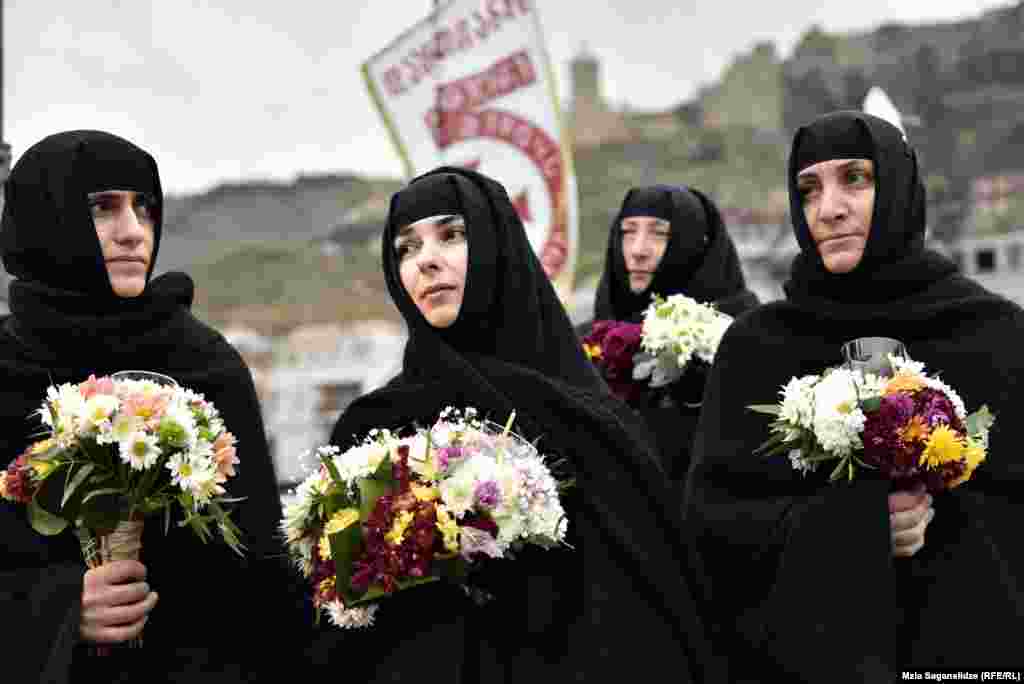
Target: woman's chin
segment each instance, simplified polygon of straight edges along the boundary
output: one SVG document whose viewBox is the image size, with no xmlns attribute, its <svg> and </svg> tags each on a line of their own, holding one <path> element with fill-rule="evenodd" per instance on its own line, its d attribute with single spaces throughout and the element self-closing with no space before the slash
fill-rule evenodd
<svg viewBox="0 0 1024 684">
<path fill-rule="evenodd" d="M 821 256 L 825 267 L 830 273 L 837 274 L 845 274 L 854 270 L 860 264 L 863 254 L 863 250 L 845 250 Z"/>
<path fill-rule="evenodd" d="M 120 278 L 116 277 L 111 279 L 111 286 L 113 291 L 116 296 L 124 298 L 132 298 L 141 295 L 145 289 L 146 283 L 145 278 Z"/>
</svg>

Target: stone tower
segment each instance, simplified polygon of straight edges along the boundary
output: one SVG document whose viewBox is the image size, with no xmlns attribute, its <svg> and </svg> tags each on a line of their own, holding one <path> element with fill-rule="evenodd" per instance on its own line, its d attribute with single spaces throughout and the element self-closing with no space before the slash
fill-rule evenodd
<svg viewBox="0 0 1024 684">
<path fill-rule="evenodd" d="M 580 147 L 594 146 L 606 142 L 621 142 L 631 140 L 633 137 L 622 115 L 608 108 L 601 93 L 600 61 L 584 44 L 579 53 L 571 62 L 572 86 L 572 103 L 571 128 L 575 144 Z"/>
</svg>

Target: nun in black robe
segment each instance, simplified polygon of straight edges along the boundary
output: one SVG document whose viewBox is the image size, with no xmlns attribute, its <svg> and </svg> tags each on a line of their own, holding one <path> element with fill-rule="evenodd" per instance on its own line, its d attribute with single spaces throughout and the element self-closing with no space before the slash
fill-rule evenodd
<svg viewBox="0 0 1024 684">
<path fill-rule="evenodd" d="M 515 410 L 517 431 L 537 443 L 541 452 L 565 460 L 576 483 L 564 496 L 571 549 L 542 551 L 507 562 L 494 562 L 481 578 L 497 598 L 482 607 L 474 606 L 457 587 L 432 585 L 388 597 L 371 629 L 345 632 L 324 642 L 321 660 L 351 668 L 346 676 L 358 681 L 442 681 L 451 683 L 616 680 L 652 668 L 667 670 L 677 682 L 718 681 L 687 579 L 693 560 L 680 525 L 679 509 L 666 500 L 653 450 L 637 417 L 611 395 L 583 354 L 567 316 L 529 244 L 523 228 L 503 187 L 485 176 L 463 169 L 442 167 L 416 179 L 393 197 L 383 241 L 383 264 L 389 290 L 411 331 L 400 375 L 387 386 L 353 402 L 333 430 L 332 442 L 346 448 L 374 428 L 401 428 L 416 422 L 427 425 L 447 406 L 476 408 L 480 414 L 502 422 Z M 432 328 L 402 285 L 393 241 L 399 228 L 424 218 L 444 214 L 462 214 L 468 229 L 468 265 L 463 300 L 455 322 L 448 328 Z"/>
<path fill-rule="evenodd" d="M 610 230 L 604 270 L 596 292 L 594 320 L 577 328 L 581 338 L 589 334 L 594 321 L 614 320 L 639 323 L 654 294 L 665 297 L 680 293 L 703 303 L 713 303 L 718 310 L 734 317 L 759 304 L 756 295 L 747 288 L 737 252 L 716 206 L 702 193 L 691 188 L 660 185 L 633 188 L 628 191 Z M 706 373 L 702 370 L 693 369 L 667 388 L 645 389 L 628 403 L 643 416 L 655 436 L 666 475 L 677 486 L 684 480 L 689 464 L 692 439 L 698 418 Z M 670 238 L 650 284 L 643 292 L 632 292 L 623 251 L 622 220 L 634 216 L 650 216 L 670 222 Z"/>
<path fill-rule="evenodd" d="M 85 568 L 77 538 L 70 529 L 54 537 L 41 536 L 28 525 L 25 507 L 0 500 L 0 610 L 5 632 L 0 679 L 6 682 L 144 681 L 149 682 L 260 681 L 260 653 L 282 652 L 285 638 L 310 619 L 289 588 L 295 588 L 277 529 L 281 511 L 275 475 L 250 372 L 237 352 L 221 335 L 192 316 L 193 282 L 181 272 L 150 279 L 161 236 L 162 193 L 156 163 L 150 155 L 126 140 L 100 131 L 71 131 L 50 136 L 26 151 L 8 178 L 0 241 L 4 265 L 14 278 L 9 287 L 10 314 L 0 319 L 0 445 L 4 467 L 27 447 L 42 425 L 33 413 L 41 405 L 50 384 L 72 383 L 126 369 L 144 369 L 166 374 L 211 400 L 238 441 L 238 474 L 227 484 L 231 496 L 246 497 L 233 511 L 248 549 L 243 560 L 219 540 L 204 545 L 190 530 L 173 527 L 165 536 L 161 520 L 146 524 L 141 560 L 147 569 L 147 582 L 160 598 L 143 630 L 144 646 L 139 649 L 116 647 L 108 657 L 96 657 L 78 635 Z M 154 245 L 145 290 L 135 298 L 118 297 L 111 286 L 86 194 L 106 190 L 146 192 L 154 201 Z"/>
<path fill-rule="evenodd" d="M 951 262 L 924 247 L 925 196 L 913 150 L 893 125 L 857 111 L 828 114 L 796 132 L 788 169 L 792 217 L 801 251 L 794 262 L 783 300 L 757 308 L 735 323 L 725 335 L 707 386 L 684 507 L 712 579 L 715 633 L 731 657 L 734 682 L 890 682 L 909 670 L 1021 669 L 1020 633 L 1024 627 L 1024 556 L 1019 532 L 1024 464 L 1013 436 L 1024 421 L 1020 391 L 1024 386 L 1024 311 L 959 273 Z M 793 471 L 787 458 L 764 459 L 753 452 L 768 436 L 768 420 L 746 406 L 778 402 L 781 386 L 792 378 L 842 364 L 841 344 L 869 335 L 896 338 L 905 344 L 909 354 L 959 392 L 970 411 L 986 403 L 996 416 L 987 459 L 964 485 L 934 496 L 934 517 L 926 530 L 923 547 L 910 557 L 894 557 L 888 504 L 891 484 L 861 472 L 852 483 L 828 483 L 829 467 L 804 477 Z M 795 176 L 808 166 L 831 159 L 871 159 L 875 167 L 875 196 L 870 231 L 861 261 L 846 275 L 828 272 L 810 235 Z"/>
</svg>

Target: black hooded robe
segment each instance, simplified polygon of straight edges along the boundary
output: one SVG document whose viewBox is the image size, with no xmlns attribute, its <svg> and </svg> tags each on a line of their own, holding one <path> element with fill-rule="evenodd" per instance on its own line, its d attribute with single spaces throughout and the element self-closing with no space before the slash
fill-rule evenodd
<svg viewBox="0 0 1024 684">
<path fill-rule="evenodd" d="M 537 438 L 540 452 L 568 460 L 576 485 L 564 495 L 571 548 L 529 553 L 515 561 L 497 561 L 481 576 L 498 598 L 482 608 L 475 607 L 454 586 L 430 585 L 385 600 L 371 629 L 324 639 L 323 661 L 347 664 L 358 682 L 438 680 L 455 683 L 620 680 L 650 667 L 672 673 L 673 682 L 719 681 L 686 579 L 694 559 L 679 525 L 678 510 L 663 496 L 662 477 L 641 425 L 626 407 L 612 398 L 581 351 L 567 317 L 532 251 L 504 188 L 488 178 L 467 170 L 444 167 L 417 179 L 394 196 L 383 241 L 384 268 L 390 292 L 411 328 L 401 375 L 389 385 L 352 403 L 336 425 L 331 442 L 346 447 L 375 427 L 398 428 L 431 421 L 447 406 L 474 407 L 483 415 L 502 422 L 515 410 L 517 430 L 529 439 Z M 440 331 L 428 325 L 401 284 L 392 241 L 399 227 L 428 216 L 457 213 L 465 216 L 469 239 L 469 261 L 464 298 L 456 323 Z"/>
<path fill-rule="evenodd" d="M 735 317 L 758 304 L 757 296 L 747 289 L 739 257 L 718 210 L 706 196 L 691 188 L 656 185 L 630 189 L 610 229 L 604 270 L 596 294 L 594 319 L 578 328 L 581 338 L 589 333 L 594 320 L 619 320 L 639 323 L 654 294 L 665 297 L 681 293 L 703 303 L 713 303 L 719 311 Z M 656 439 L 663 467 L 670 481 L 680 487 L 689 466 L 691 444 L 700 411 L 699 405 L 706 376 L 703 371 L 689 371 L 669 388 L 645 391 L 629 404 L 642 415 Z M 671 230 L 668 245 L 648 288 L 640 294 L 631 291 L 622 248 L 621 221 L 627 215 L 653 216 L 670 222 Z"/>
<path fill-rule="evenodd" d="M 230 496 L 247 497 L 233 512 L 248 549 L 243 560 L 218 539 L 205 546 L 190 530 L 173 527 L 165 537 L 161 518 L 146 521 L 141 561 L 147 566 L 147 581 L 160 598 L 145 627 L 143 649 L 116 647 L 109 657 L 96 657 L 78 637 L 84 567 L 77 538 L 70 529 L 52 538 L 39 535 L 28 525 L 25 507 L 0 500 L 0 612 L 7 628 L 0 679 L 11 682 L 145 681 L 150 682 L 252 682 L 270 676 L 264 654 L 285 652 L 288 637 L 307 622 L 277 531 L 281 507 L 252 377 L 237 352 L 223 337 L 190 314 L 194 286 L 185 274 L 173 273 L 151 280 L 140 297 L 121 300 L 112 292 L 85 194 L 107 189 L 145 191 L 156 199 L 155 243 L 150 270 L 159 245 L 162 198 L 156 164 L 147 153 L 118 137 L 95 131 L 76 131 L 51 136 L 24 153 L 8 179 L 1 237 L 5 267 L 17 278 L 10 285 L 11 314 L 0 319 L 0 450 L 3 468 L 26 448 L 42 425 L 33 412 L 40 407 L 50 384 L 73 383 L 121 370 L 144 369 L 166 374 L 211 400 L 238 441 L 239 472 L 227 485 Z"/>
<path fill-rule="evenodd" d="M 909 670 L 1020 670 L 1024 660 L 1018 641 L 1024 622 L 1024 556 L 1017 529 L 1022 512 L 1019 493 L 1024 471 L 1013 436 L 1024 418 L 1019 393 L 1024 384 L 1024 363 L 1017 352 L 1023 342 L 1024 311 L 959 274 L 951 262 L 923 248 L 924 198 L 913 153 L 890 124 L 860 113 L 836 113 L 798 131 L 794 145 L 790 173 L 790 189 L 797 234 L 803 248 L 785 287 L 787 298 L 751 311 L 727 331 L 707 386 L 684 507 L 712 580 L 713 628 L 722 647 L 731 655 L 730 682 L 890 682 Z M 935 516 L 926 531 L 924 547 L 909 559 L 892 557 L 887 499 L 891 484 L 861 472 L 852 483 L 829 483 L 829 467 L 804 477 L 793 471 L 787 458 L 765 459 L 752 453 L 768 436 L 768 418 L 747 409 L 748 404 L 777 403 L 782 385 L 792 378 L 841 364 L 843 342 L 872 336 L 894 337 L 962 396 L 969 412 L 986 403 L 997 417 L 987 458 L 968 482 L 934 497 Z M 871 232 L 861 264 L 849 274 L 839 276 L 826 271 L 809 234 L 793 179 L 802 167 L 828 158 L 870 158 L 876 163 L 876 193 Z M 834 138 L 849 142 L 850 136 L 863 138 L 867 152 L 830 148 Z M 823 148 L 819 160 L 807 146 Z"/>
</svg>

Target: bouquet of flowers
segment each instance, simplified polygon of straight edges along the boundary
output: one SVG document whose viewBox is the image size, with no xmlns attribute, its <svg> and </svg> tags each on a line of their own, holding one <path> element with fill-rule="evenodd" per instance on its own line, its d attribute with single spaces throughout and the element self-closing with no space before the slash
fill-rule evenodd
<svg viewBox="0 0 1024 684">
<path fill-rule="evenodd" d="M 36 532 L 55 536 L 73 524 L 82 543 L 86 563 L 92 568 L 109 560 L 138 557 L 144 518 L 163 512 L 165 529 L 169 528 L 172 508 L 179 507 L 185 518 L 178 524 L 190 527 L 205 543 L 211 536 L 211 522 L 234 551 L 242 552 L 239 531 L 223 505 L 240 500 L 224 498 L 226 481 L 236 473 L 234 466 L 238 463 L 233 435 L 227 431 L 214 406 L 191 390 L 150 380 L 91 376 L 83 383 L 51 386 L 38 413 L 45 427 L 44 438 L 32 444 L 0 474 L 0 496 L 28 506 L 28 520 Z"/>
<path fill-rule="evenodd" d="M 968 480 L 987 454 L 989 431 L 995 420 L 985 405 L 969 416 L 959 395 L 937 377 L 924 372 L 924 364 L 896 355 L 888 356 L 894 373 L 890 378 L 861 370 L 838 367 L 819 374 L 792 379 L 782 388 L 782 404 L 750 406 L 752 410 L 775 416 L 770 437 L 757 451 L 771 455 L 787 453 L 793 468 L 803 473 L 815 471 L 821 462 L 836 461 L 829 480 L 852 479 L 859 469 L 875 469 L 887 478 L 910 484 L 922 482 L 932 493 L 955 487 Z"/>
<path fill-rule="evenodd" d="M 726 330 L 732 322 L 731 317 L 716 310 L 713 305 L 701 303 L 681 293 L 664 298 L 655 295 L 651 304 L 644 312 L 642 325 L 615 321 L 599 321 L 594 324 L 592 331 L 583 341 L 584 352 L 599 368 L 615 395 L 627 401 L 636 397 L 643 389 L 633 381 L 647 380 L 651 388 L 665 387 L 679 380 L 693 361 L 710 365 Z"/>
<path fill-rule="evenodd" d="M 286 506 L 282 527 L 292 558 L 312 586 L 315 607 L 341 629 L 371 626 L 381 599 L 425 583 L 448 580 L 470 589 L 468 573 L 486 559 L 510 559 L 527 544 L 550 549 L 564 540 L 567 523 L 559 497 L 560 485 L 534 446 L 510 431 L 514 414 L 503 428 L 477 418 L 475 410 L 447 408 L 433 425 L 402 438 L 387 430 L 372 430 L 361 443 L 345 451 L 330 445 L 315 450 L 323 464 L 296 488 L 294 501 Z"/>
</svg>

